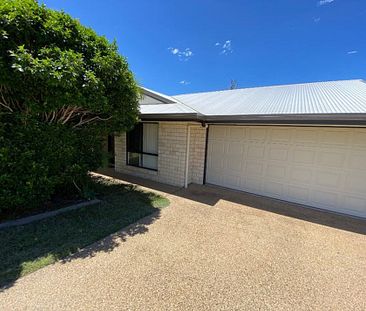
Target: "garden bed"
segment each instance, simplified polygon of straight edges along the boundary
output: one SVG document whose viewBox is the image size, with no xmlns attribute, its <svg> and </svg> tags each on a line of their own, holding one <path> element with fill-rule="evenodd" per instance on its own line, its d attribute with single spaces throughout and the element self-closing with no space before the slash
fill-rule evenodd
<svg viewBox="0 0 366 311">
<path fill-rule="evenodd" d="M 47 212 L 53 211 L 77 204 L 89 201 L 84 198 L 77 192 L 75 187 L 75 189 L 69 189 L 63 193 L 57 193 L 49 200 L 44 204 L 37 207 L 28 208 L 23 206 L 18 208 L 12 209 L 4 209 L 0 211 L 0 223 L 15 220 L 26 217 L 28 217 Z M 94 184 L 93 180 L 90 181 Z"/>
</svg>

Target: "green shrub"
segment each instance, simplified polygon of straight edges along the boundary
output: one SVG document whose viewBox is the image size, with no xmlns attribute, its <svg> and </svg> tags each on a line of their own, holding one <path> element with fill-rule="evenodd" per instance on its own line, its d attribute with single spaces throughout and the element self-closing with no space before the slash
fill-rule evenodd
<svg viewBox="0 0 366 311">
<path fill-rule="evenodd" d="M 100 165 L 101 153 L 100 139 L 96 139 L 91 131 L 83 133 L 74 131 L 62 125 L 50 125 L 34 120 L 28 120 L 25 127 L 20 120 L 2 121 L 0 127 L 0 211 L 9 208 L 32 208 L 38 206 L 50 198 L 55 191 L 62 192 L 73 187 L 83 188 L 88 171 L 95 169 Z"/>
</svg>

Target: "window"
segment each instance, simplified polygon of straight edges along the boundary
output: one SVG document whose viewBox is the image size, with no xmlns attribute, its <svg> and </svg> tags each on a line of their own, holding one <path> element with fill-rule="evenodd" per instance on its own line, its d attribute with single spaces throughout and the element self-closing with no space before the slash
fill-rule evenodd
<svg viewBox="0 0 366 311">
<path fill-rule="evenodd" d="M 114 139 L 114 135 L 108 135 L 107 146 L 109 159 L 108 157 L 108 166 L 110 167 L 114 167 L 115 165 L 115 148 Z"/>
<path fill-rule="evenodd" d="M 140 167 L 153 170 L 157 170 L 158 166 L 158 124 L 154 123 L 138 123 L 134 128 L 134 129 L 127 133 L 127 163 L 128 165 Z"/>
</svg>

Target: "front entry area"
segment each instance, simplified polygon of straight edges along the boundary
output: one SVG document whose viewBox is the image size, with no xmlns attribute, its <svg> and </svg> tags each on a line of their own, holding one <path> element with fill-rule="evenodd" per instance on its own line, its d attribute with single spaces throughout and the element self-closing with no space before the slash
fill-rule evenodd
<svg viewBox="0 0 366 311">
<path fill-rule="evenodd" d="M 366 129 L 360 128 L 302 127 L 278 126 L 239 126 L 209 125 L 206 171 L 206 183 L 212 184 L 316 207 L 357 216 L 366 217 Z"/>
</svg>

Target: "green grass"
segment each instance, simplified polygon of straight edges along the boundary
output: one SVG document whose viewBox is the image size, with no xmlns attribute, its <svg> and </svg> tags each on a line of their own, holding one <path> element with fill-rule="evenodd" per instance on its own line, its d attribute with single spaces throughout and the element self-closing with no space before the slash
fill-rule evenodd
<svg viewBox="0 0 366 311">
<path fill-rule="evenodd" d="M 168 200 L 156 194 L 142 191 L 133 186 L 115 183 L 111 180 L 100 178 L 94 178 L 93 186 L 102 203 L 86 207 L 23 226 L 15 227 L 0 231 L 0 287 L 10 286 L 18 278 L 71 255 L 94 242 L 99 240 L 148 215 L 154 214 L 150 222 L 159 217 L 159 209 L 170 204 Z M 119 236 L 123 239 L 125 236 L 143 233 L 148 230 L 146 223 L 133 226 L 126 232 L 122 231 Z M 110 242 L 93 248 L 92 252 L 83 252 L 82 256 L 89 256 L 99 251 L 110 251 L 117 245 L 115 241 Z"/>
</svg>

